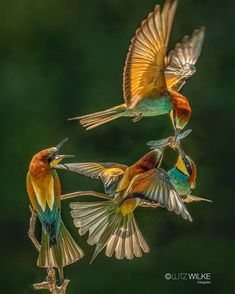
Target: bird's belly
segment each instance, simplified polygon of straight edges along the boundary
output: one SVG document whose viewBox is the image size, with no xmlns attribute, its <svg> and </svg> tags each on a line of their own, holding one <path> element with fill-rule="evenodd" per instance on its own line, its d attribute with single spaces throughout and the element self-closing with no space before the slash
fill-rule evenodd
<svg viewBox="0 0 235 294">
<path fill-rule="evenodd" d="M 140 115 L 145 116 L 155 116 L 162 115 L 168 113 L 172 107 L 172 104 L 168 95 L 167 95 L 160 98 L 146 98 L 141 101 L 133 110 L 126 110 L 125 112 L 125 116 L 136 116 Z"/>
</svg>

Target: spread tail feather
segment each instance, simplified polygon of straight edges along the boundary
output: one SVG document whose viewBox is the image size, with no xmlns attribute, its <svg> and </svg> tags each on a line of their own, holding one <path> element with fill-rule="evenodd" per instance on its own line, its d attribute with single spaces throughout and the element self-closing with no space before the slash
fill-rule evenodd
<svg viewBox="0 0 235 294">
<path fill-rule="evenodd" d="M 106 256 L 110 257 L 114 254 L 117 259 L 124 259 L 122 258 L 132 259 L 135 257 L 141 257 L 143 252 L 149 252 L 149 247 L 144 238 L 137 224 L 133 213 L 124 216 L 124 215 L 120 213 L 116 205 L 113 201 L 102 201 L 98 202 L 78 202 L 70 203 L 72 218 L 73 216 L 75 226 L 79 228 L 79 234 L 82 235 L 89 231 L 89 236 L 87 242 L 90 246 L 96 244 L 96 248 L 91 260 L 91 264 L 98 254 L 106 247 L 106 251 L 105 252 Z"/>
<path fill-rule="evenodd" d="M 108 109 L 106 110 L 86 115 L 68 119 L 71 120 L 79 120 L 80 124 L 87 130 L 89 130 L 97 127 L 108 122 L 116 119 L 122 116 L 126 109 L 125 106 L 125 104 L 123 104 Z"/>
<path fill-rule="evenodd" d="M 43 228 L 42 232 L 41 243 L 41 248 L 39 254 L 37 265 L 40 267 L 46 268 L 50 267 L 54 268 L 54 267 L 58 268 L 59 273 L 61 282 L 63 279 L 63 267 L 70 264 L 75 262 L 83 257 L 84 253 L 74 240 L 66 228 L 62 221 L 61 222 L 58 235 L 56 237 L 56 241 L 52 246 L 50 243 L 50 237 L 47 231 L 46 232 Z"/>
</svg>

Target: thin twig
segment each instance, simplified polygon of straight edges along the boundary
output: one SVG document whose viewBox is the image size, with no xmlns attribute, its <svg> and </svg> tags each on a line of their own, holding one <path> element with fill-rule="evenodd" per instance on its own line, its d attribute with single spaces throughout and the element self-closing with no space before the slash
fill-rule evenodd
<svg viewBox="0 0 235 294">
<path fill-rule="evenodd" d="M 45 289 L 49 290 L 50 293 L 55 294 L 66 294 L 66 290 L 68 285 L 70 281 L 67 279 L 64 280 L 62 285 L 61 286 L 57 286 L 56 281 L 56 272 L 54 268 L 49 267 L 49 268 L 45 269 L 47 270 L 47 274 L 46 281 L 39 283 L 37 283 L 33 285 L 35 290 L 40 290 Z M 31 213 L 30 221 L 29 226 L 28 235 L 36 249 L 39 253 L 41 247 L 38 241 L 35 236 L 35 229 L 37 216 L 37 212 L 30 206 L 29 206 Z"/>
<path fill-rule="evenodd" d="M 29 225 L 28 235 L 32 242 L 38 252 L 39 252 L 41 247 L 38 241 L 35 236 L 35 230 L 37 215 L 36 211 L 30 206 L 32 205 L 29 205 L 29 208 L 31 212 L 30 224 Z"/>
<path fill-rule="evenodd" d="M 113 196 L 107 195 L 107 194 L 94 191 L 78 191 L 76 192 L 70 193 L 62 195 L 61 196 L 61 200 L 64 200 L 78 197 L 85 196 L 93 196 L 98 197 L 104 199 L 113 200 L 114 198 Z M 156 208 L 160 206 L 159 204 L 152 203 L 145 201 L 141 201 L 139 204 L 140 207 Z"/>
<path fill-rule="evenodd" d="M 70 193 L 62 195 L 61 196 L 61 200 L 64 200 L 78 197 L 85 196 L 93 196 L 98 197 L 104 199 L 112 200 L 113 198 L 114 197 L 103 193 L 92 191 L 78 191 L 76 192 Z"/>
<path fill-rule="evenodd" d="M 160 207 L 160 204 L 156 203 L 152 203 L 145 201 L 141 201 L 139 204 L 140 207 L 151 208 L 155 208 Z"/>
<path fill-rule="evenodd" d="M 61 286 L 57 286 L 56 281 L 56 273 L 54 268 L 47 268 L 47 274 L 46 281 L 39 283 L 33 285 L 35 290 L 39 290 L 46 289 L 53 294 L 65 294 L 66 292 L 67 287 L 70 281 L 67 279 L 64 280 L 62 285 Z"/>
</svg>

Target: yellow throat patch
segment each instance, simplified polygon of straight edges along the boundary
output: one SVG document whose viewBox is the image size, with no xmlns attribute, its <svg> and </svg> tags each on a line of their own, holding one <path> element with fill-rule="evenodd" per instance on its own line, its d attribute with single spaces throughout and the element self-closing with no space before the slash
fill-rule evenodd
<svg viewBox="0 0 235 294">
<path fill-rule="evenodd" d="M 119 208 L 119 212 L 124 216 L 128 215 L 128 214 L 132 213 L 138 204 L 137 200 L 135 199 L 128 199 L 123 202 L 123 203 Z"/>
</svg>

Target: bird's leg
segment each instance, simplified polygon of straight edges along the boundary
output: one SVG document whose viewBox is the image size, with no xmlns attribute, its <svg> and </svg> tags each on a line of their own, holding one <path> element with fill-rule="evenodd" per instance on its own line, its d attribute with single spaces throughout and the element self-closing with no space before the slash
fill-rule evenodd
<svg viewBox="0 0 235 294">
<path fill-rule="evenodd" d="M 132 119 L 133 122 L 137 122 L 141 120 L 143 117 L 141 113 L 139 114 Z"/>
<path fill-rule="evenodd" d="M 106 194 L 93 191 L 78 191 L 76 192 L 70 193 L 62 195 L 61 196 L 61 200 L 64 200 L 78 197 L 85 196 L 93 196 L 98 197 L 104 199 L 112 200 L 113 198 L 114 197 Z"/>
<path fill-rule="evenodd" d="M 39 283 L 37 283 L 33 285 L 35 290 L 40 290 L 45 289 L 49 290 L 50 293 L 55 294 L 65 294 L 66 292 L 67 287 L 69 283 L 69 279 L 68 281 L 66 278 L 61 286 L 57 286 L 56 281 L 56 272 L 54 268 L 49 267 L 48 269 L 47 267 L 47 274 L 46 281 Z M 29 206 L 31 213 L 30 221 L 29 226 L 28 235 L 33 244 L 39 253 L 41 247 L 38 241 L 35 236 L 35 229 L 37 216 L 37 212 L 30 206 Z"/>
<path fill-rule="evenodd" d="M 29 205 L 29 208 L 31 212 L 30 222 L 29 225 L 28 236 L 32 242 L 38 252 L 40 251 L 40 247 L 41 247 L 38 241 L 35 236 L 35 230 L 37 215 L 36 211 L 30 206 L 32 205 Z"/>
</svg>

